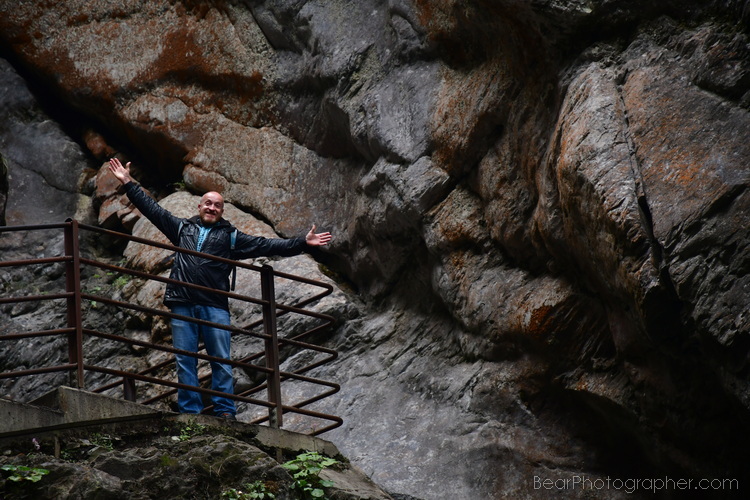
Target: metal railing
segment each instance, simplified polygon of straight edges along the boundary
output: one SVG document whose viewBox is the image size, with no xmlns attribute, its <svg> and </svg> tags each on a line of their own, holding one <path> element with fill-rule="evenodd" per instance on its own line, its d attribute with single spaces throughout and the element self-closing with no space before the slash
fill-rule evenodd
<svg viewBox="0 0 750 500">
<path fill-rule="evenodd" d="M 310 304 L 332 293 L 333 287 L 327 283 L 275 271 L 268 265 L 261 266 L 221 258 L 69 220 L 64 223 L 29 226 L 14 226 L 0 227 L 0 233 L 15 231 L 64 230 L 64 255 L 52 257 L 0 262 L 0 268 L 61 263 L 65 266 L 65 292 L 0 298 L 0 304 L 65 300 L 67 315 L 66 327 L 38 331 L 8 333 L 0 336 L 2 342 L 16 342 L 22 339 L 64 336 L 67 340 L 69 362 L 51 366 L 40 366 L 0 373 L 0 379 L 5 379 L 57 372 L 69 372 L 73 387 L 85 389 L 85 374 L 90 371 L 110 377 L 108 382 L 90 390 L 97 392 L 109 391 L 122 385 L 124 399 L 150 404 L 172 397 L 180 389 L 188 389 L 207 395 L 222 396 L 238 401 L 267 408 L 267 413 L 249 423 L 267 423 L 273 427 L 282 428 L 285 413 L 293 413 L 308 418 L 331 422 L 323 427 L 312 426 L 311 435 L 317 435 L 342 425 L 342 418 L 304 408 L 339 391 L 340 385 L 308 375 L 310 371 L 336 359 L 337 352 L 303 340 L 330 328 L 334 323 L 334 317 L 305 309 Z M 146 245 L 223 262 L 255 272 L 260 276 L 261 298 L 211 289 L 149 273 L 102 262 L 82 256 L 79 247 L 81 230 L 128 240 Z M 82 289 L 81 271 L 84 265 L 115 273 L 207 291 L 259 306 L 263 318 L 243 328 L 218 324 L 178 315 L 171 312 L 91 293 Z M 237 360 L 217 358 L 201 352 L 193 353 L 168 346 L 95 330 L 85 326 L 84 302 L 91 304 L 102 303 L 120 310 L 189 321 L 201 325 L 218 327 L 230 331 L 233 337 L 244 335 L 263 340 L 264 349 Z M 87 337 L 94 337 L 173 354 L 186 354 L 208 362 L 215 361 L 230 365 L 250 373 L 257 373 L 262 381 L 246 390 L 232 395 L 203 387 L 189 386 L 159 375 L 174 363 L 174 356 L 140 371 L 128 371 L 87 363 L 83 339 Z M 292 305 L 276 303 L 275 279 L 291 280 L 313 286 L 321 291 Z M 319 321 L 316 326 L 302 333 L 287 337 L 279 337 L 276 319 L 289 314 L 297 314 Z M 282 383 L 294 381 L 325 388 L 322 392 L 293 403 L 282 402 Z M 322 353 L 323 357 L 303 366 L 285 371 L 280 368 L 282 352 L 288 360 L 291 353 L 306 350 Z M 136 382 L 152 384 L 168 388 L 154 396 L 138 401 Z M 207 375 L 200 378 L 201 385 L 211 375 Z"/>
</svg>

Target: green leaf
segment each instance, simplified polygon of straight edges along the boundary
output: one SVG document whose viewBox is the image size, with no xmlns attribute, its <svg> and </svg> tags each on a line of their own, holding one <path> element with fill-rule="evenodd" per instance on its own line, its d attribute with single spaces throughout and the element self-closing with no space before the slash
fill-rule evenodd
<svg viewBox="0 0 750 500">
<path fill-rule="evenodd" d="M 294 459 L 282 464 L 282 467 L 292 472 L 292 476 L 295 480 L 292 489 L 302 492 L 304 498 L 325 499 L 325 494 L 322 488 L 334 486 L 333 481 L 325 480 L 321 479 L 319 475 L 326 467 L 340 463 L 337 460 L 324 456 L 317 452 L 308 451 L 300 454 Z"/>
</svg>

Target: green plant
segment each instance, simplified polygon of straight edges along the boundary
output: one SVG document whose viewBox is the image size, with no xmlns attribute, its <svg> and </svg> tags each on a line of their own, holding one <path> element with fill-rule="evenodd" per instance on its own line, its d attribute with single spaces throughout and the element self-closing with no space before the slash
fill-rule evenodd
<svg viewBox="0 0 750 500">
<path fill-rule="evenodd" d="M 14 482 L 20 482 L 24 481 L 37 482 L 41 480 L 43 476 L 49 473 L 49 470 L 41 468 L 32 468 L 27 466 L 23 466 L 11 464 L 6 464 L 1 467 L 2 471 L 11 472 L 11 474 L 7 479 Z"/>
<path fill-rule="evenodd" d="M 88 441 L 93 445 L 111 451 L 114 449 L 114 445 L 113 438 L 109 435 L 98 433 L 94 433 Z"/>
<path fill-rule="evenodd" d="M 257 500 L 274 499 L 275 495 L 267 489 L 266 484 L 260 480 L 253 481 L 255 482 L 245 484 L 245 492 L 231 488 L 222 492 L 222 498 L 226 498 L 230 500 Z"/>
<path fill-rule="evenodd" d="M 179 437 L 178 435 L 176 440 L 182 441 L 186 441 L 190 439 L 195 436 L 203 434 L 206 430 L 206 426 L 195 422 L 186 422 L 181 424 Z"/>
<path fill-rule="evenodd" d="M 127 275 L 120 275 L 113 281 L 113 285 L 117 288 L 121 289 L 127 285 L 131 279 L 131 277 Z"/>
<path fill-rule="evenodd" d="M 298 455 L 295 459 L 286 462 L 281 466 L 290 471 L 295 481 L 291 488 L 300 492 L 303 499 L 325 499 L 325 494 L 324 489 L 334 485 L 334 482 L 320 478 L 319 474 L 323 469 L 341 463 L 333 458 L 326 457 L 316 452 L 306 452 Z"/>
</svg>

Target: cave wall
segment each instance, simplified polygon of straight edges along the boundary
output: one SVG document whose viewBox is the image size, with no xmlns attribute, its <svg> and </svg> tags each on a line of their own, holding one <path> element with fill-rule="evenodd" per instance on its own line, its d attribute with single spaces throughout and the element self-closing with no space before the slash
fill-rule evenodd
<svg viewBox="0 0 750 500">
<path fill-rule="evenodd" d="M 329 340 L 343 355 L 328 372 L 344 386 L 339 398 L 324 408 L 345 417 L 346 425 L 327 436 L 388 491 L 426 498 L 516 497 L 533 493 L 533 477 L 688 475 L 731 477 L 747 459 L 750 260 L 747 229 L 750 173 L 750 57 L 747 7 L 741 1 L 683 2 L 415 1 L 160 1 L 149 2 L 69 1 L 64 6 L 0 1 L 5 79 L 26 80 L 47 116 L 41 122 L 67 136 L 54 152 L 19 146 L 22 135 L 4 119 L 0 152 L 6 159 L 45 152 L 45 156 L 7 162 L 12 186 L 26 165 L 66 172 L 66 202 L 38 195 L 8 196 L 9 213 L 24 202 L 65 217 L 84 213 L 103 224 L 132 228 L 125 212 L 103 214 L 91 180 L 102 161 L 115 152 L 134 162 L 136 176 L 161 199 L 177 181 L 196 194 L 212 189 L 223 191 L 226 200 L 285 236 L 298 235 L 314 222 L 336 236 L 319 260 L 335 272 L 348 299 L 335 306 L 343 322 Z M 49 220 L 29 211 L 29 220 Z"/>
</svg>

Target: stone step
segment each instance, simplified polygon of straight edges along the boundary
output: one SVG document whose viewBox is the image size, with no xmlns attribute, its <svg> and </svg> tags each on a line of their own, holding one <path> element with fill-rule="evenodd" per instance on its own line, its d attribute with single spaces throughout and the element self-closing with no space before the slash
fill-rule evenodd
<svg viewBox="0 0 750 500">
<path fill-rule="evenodd" d="M 152 417 L 160 417 L 162 413 L 144 405 L 68 387 L 60 387 L 29 403 L 23 403 L 0 398 L 0 437 L 10 436 L 32 432 L 38 429 L 49 430 L 114 421 L 134 420 Z"/>
</svg>

